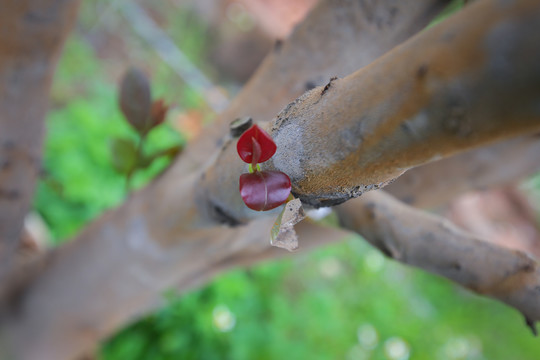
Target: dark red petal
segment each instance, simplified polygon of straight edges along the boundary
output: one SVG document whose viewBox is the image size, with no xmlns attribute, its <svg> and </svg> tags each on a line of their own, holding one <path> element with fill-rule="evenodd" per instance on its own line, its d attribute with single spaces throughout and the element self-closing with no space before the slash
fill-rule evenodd
<svg viewBox="0 0 540 360">
<path fill-rule="evenodd" d="M 241 175 L 239 181 L 239 187 L 241 196 L 245 204 L 251 209 L 258 211 L 264 211 L 273 209 L 285 203 L 291 191 L 291 183 L 289 178 L 285 173 L 278 171 L 256 171 L 253 173 L 246 173 Z"/>
<path fill-rule="evenodd" d="M 270 136 L 262 129 L 255 124 L 241 135 L 237 144 L 237 150 L 240 157 L 245 163 L 253 163 L 253 155 L 254 151 L 252 138 L 255 139 L 261 148 L 261 154 L 258 163 L 264 162 L 270 159 L 276 151 L 276 145 Z"/>
</svg>

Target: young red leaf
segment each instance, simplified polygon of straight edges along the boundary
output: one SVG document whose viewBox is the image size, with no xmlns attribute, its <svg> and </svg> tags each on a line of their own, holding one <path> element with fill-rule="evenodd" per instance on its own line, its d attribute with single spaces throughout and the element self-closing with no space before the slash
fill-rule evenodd
<svg viewBox="0 0 540 360">
<path fill-rule="evenodd" d="M 145 74 L 140 70 L 136 68 L 130 68 L 124 75 L 121 81 L 119 99 L 120 108 L 129 124 L 134 127 L 136 131 L 142 134 L 146 133 L 150 128 L 150 116 L 152 106 L 150 84 Z"/>
<path fill-rule="evenodd" d="M 242 160 L 247 163 L 252 163 L 256 160 L 255 164 L 264 162 L 270 159 L 276 151 L 277 147 L 271 137 L 262 129 L 255 124 L 241 135 L 237 144 L 237 152 Z M 258 144 L 260 147 L 260 159 L 256 158 L 258 154 L 258 149 L 254 148 L 254 144 Z"/>
<path fill-rule="evenodd" d="M 245 204 L 251 209 L 258 211 L 264 211 L 273 209 L 286 202 L 291 190 L 291 182 L 289 178 L 285 173 L 278 171 L 256 171 L 253 173 L 246 173 L 241 175 L 239 181 L 239 187 L 241 196 Z"/>
<path fill-rule="evenodd" d="M 166 116 L 169 109 L 169 106 L 165 104 L 164 100 L 163 99 L 159 99 L 155 101 L 152 104 L 150 115 L 150 125 L 152 128 L 161 124 L 164 122 Z"/>
</svg>

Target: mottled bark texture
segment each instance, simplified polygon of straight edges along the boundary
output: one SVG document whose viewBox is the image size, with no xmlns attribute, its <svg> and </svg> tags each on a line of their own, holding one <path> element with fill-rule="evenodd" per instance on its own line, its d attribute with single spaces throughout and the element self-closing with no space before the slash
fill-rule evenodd
<svg viewBox="0 0 540 360">
<path fill-rule="evenodd" d="M 388 256 L 396 260 L 448 278 L 479 294 L 500 300 L 518 309 L 525 317 L 528 324 L 540 320 L 540 264 L 524 252 L 501 247 L 478 239 L 474 236 L 459 229 L 446 220 L 405 205 L 383 191 L 365 193 L 363 196 L 336 207 L 341 223 L 345 228 L 359 233 L 370 243 Z"/>
<path fill-rule="evenodd" d="M 467 191 L 481 190 L 495 186 L 509 185 L 540 171 L 540 135 L 528 135 L 472 150 L 467 151 L 460 154 L 411 169 L 401 176 L 394 182 L 385 187 L 384 190 L 407 204 L 424 208 L 436 208 L 449 202 Z"/>
<path fill-rule="evenodd" d="M 54 70 L 61 47 L 75 18 L 78 1 L 42 0 L 7 0 L 0 5 L 0 282 L 4 282 L 6 274 L 9 270 L 22 230 L 24 218 L 28 211 L 32 197 L 34 185 L 40 169 L 41 151 L 44 128 L 44 119 L 47 108 L 49 90 Z"/>
<path fill-rule="evenodd" d="M 311 90 L 287 106 L 268 127 L 278 147 L 276 154 L 263 167 L 282 171 L 289 175 L 293 184 L 292 192 L 305 203 L 318 207 L 336 205 L 369 190 L 381 188 L 410 168 L 456 154 L 462 151 L 518 135 L 540 131 L 540 112 L 538 106 L 540 89 L 540 3 L 532 1 L 511 2 L 497 1 L 478 1 L 440 24 L 420 33 L 367 66 L 342 79 L 330 80 L 327 85 Z M 205 176 L 204 191 L 210 202 L 226 209 L 229 217 L 242 221 L 250 216 L 235 193 L 237 173 L 246 172 L 244 164 L 238 161 L 234 146 L 226 146 Z M 235 164 L 235 171 L 222 172 L 222 164 Z"/>
<path fill-rule="evenodd" d="M 216 143 L 227 131 L 228 123 L 236 117 L 245 114 L 261 119 L 272 116 L 282 107 L 309 87 L 322 83 L 332 75 L 343 75 L 367 64 L 425 26 L 446 1 L 375 1 L 366 9 L 355 2 L 336 0 L 323 2 L 281 47 L 275 50 L 240 96 L 220 118 L 205 137 L 194 142 L 172 168 L 155 183 L 133 196 L 124 206 L 107 214 L 86 229 L 72 243 L 56 250 L 16 302 L 18 306 L 2 323 L 3 336 L 15 357 L 25 359 L 69 359 L 95 346 L 99 340 L 111 334 L 128 321 L 155 306 L 163 290 L 179 283 L 187 287 L 203 274 L 220 267 L 211 264 L 231 264 L 227 261 L 241 255 L 277 253 L 274 249 L 268 251 L 268 233 L 274 219 L 265 218 L 239 228 L 215 227 L 215 213 L 220 214 L 220 207 L 214 206 L 212 215 L 201 217 L 193 190 L 200 187 L 201 170 L 195 170 L 218 147 Z M 284 79 L 300 84 L 291 90 Z M 377 20 L 392 17 L 391 22 Z M 31 346 L 26 342 L 29 337 L 33 339 Z M 343 52 L 348 56 L 335 56 Z M 311 66 L 314 56 L 318 59 Z"/>
<path fill-rule="evenodd" d="M 303 22 L 297 26 L 289 39 L 276 43 L 273 51 L 269 53 L 254 75 L 230 105 L 205 132 L 184 151 L 185 157 L 174 167 L 184 169 L 187 164 L 199 164 L 205 161 L 208 153 L 220 147 L 215 144 L 228 130 L 228 126 L 236 117 L 251 116 L 257 122 L 271 120 L 285 106 L 308 90 L 325 84 L 334 76 L 343 77 L 369 64 L 374 60 L 422 29 L 448 4 L 450 0 L 406 0 L 402 1 L 390 0 L 364 1 L 326 0 L 320 2 Z"/>
<path fill-rule="evenodd" d="M 296 193 L 313 205 L 339 202 L 395 177 L 408 168 L 489 142 L 538 129 L 538 107 L 532 108 L 539 94 L 538 79 L 540 5 L 535 1 L 478 1 L 447 21 L 424 32 L 371 63 L 426 24 L 443 2 L 426 0 L 359 2 L 336 0 L 323 2 L 294 33 L 290 40 L 277 47 L 239 97 L 204 136 L 194 142 L 166 173 L 140 192 L 133 194 L 123 206 L 107 213 L 88 227 L 70 243 L 56 250 L 16 300 L 17 306 L 0 322 L 0 330 L 13 356 L 18 359 L 71 359 L 89 350 L 120 327 L 158 304 L 162 291 L 176 285 L 185 290 L 205 281 L 218 270 L 281 254 L 278 250 L 269 248 L 269 232 L 273 221 L 272 214 L 248 211 L 238 195 L 238 178 L 244 168 L 234 149 L 234 140 L 226 136 L 228 123 L 238 116 L 248 115 L 257 120 L 270 120 L 279 109 L 309 86 L 326 83 L 332 75 L 342 76 L 364 66 L 364 70 L 311 91 L 287 107 L 269 127 L 278 145 L 275 162 L 264 166 L 279 168 L 287 172 L 293 180 Z M 324 230 L 306 222 L 297 227 L 302 247 L 333 241 L 342 233 L 338 230 Z M 536 313 L 524 311 L 530 319 L 537 320 Z M 489 283 L 480 283 L 478 288 L 491 288 Z M 491 280 L 490 274 L 483 274 L 481 279 Z M 523 256 L 515 254 L 517 264 Z M 512 299 L 511 305 L 523 307 Z"/>
<path fill-rule="evenodd" d="M 540 18 L 539 4 L 531 2 L 510 6 L 496 2 L 479 2 L 436 27 L 421 33 L 368 66 L 349 76 L 332 82 L 322 89 L 318 88 L 306 94 L 282 112 L 272 127 L 273 135 L 280 150 L 273 159 L 273 165 L 279 170 L 286 172 L 294 183 L 293 192 L 305 202 L 318 206 L 334 204 L 358 195 L 367 190 L 380 188 L 400 175 L 409 168 L 499 139 L 540 130 L 540 113 L 537 106 L 540 93 Z M 343 188 L 340 192 L 335 192 L 336 184 Z"/>
</svg>

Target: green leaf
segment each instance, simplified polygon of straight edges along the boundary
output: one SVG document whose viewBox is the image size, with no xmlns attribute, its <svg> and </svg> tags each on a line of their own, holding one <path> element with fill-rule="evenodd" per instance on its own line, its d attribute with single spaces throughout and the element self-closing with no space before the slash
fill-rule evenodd
<svg viewBox="0 0 540 360">
<path fill-rule="evenodd" d="M 131 171 L 132 171 L 137 161 L 137 146 L 133 140 L 124 138 L 112 138 L 110 145 L 112 156 L 112 164 L 114 169 L 118 172 L 122 174 L 126 174 Z"/>
</svg>

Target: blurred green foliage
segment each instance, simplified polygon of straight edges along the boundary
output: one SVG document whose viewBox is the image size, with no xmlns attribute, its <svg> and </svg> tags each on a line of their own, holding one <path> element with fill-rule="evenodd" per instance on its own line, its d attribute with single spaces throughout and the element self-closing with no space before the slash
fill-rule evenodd
<svg viewBox="0 0 540 360">
<path fill-rule="evenodd" d="M 35 207 L 51 228 L 54 239 L 61 240 L 73 234 L 83 225 L 106 209 L 118 204 L 125 198 L 125 177 L 114 170 L 110 143 L 115 138 L 129 138 L 137 142 L 137 135 L 125 121 L 118 107 L 117 98 L 117 85 L 107 80 L 107 76 L 91 48 L 77 32 L 68 41 L 55 78 L 52 97 L 53 105 L 47 120 L 47 134 L 44 157 L 44 176 L 39 184 L 35 200 Z M 149 133 L 147 144 L 149 153 L 168 148 L 184 141 L 182 136 L 166 124 Z M 168 161 L 164 159 L 158 159 L 146 170 L 136 175 L 135 182 L 139 186 L 153 177 L 167 165 Z"/>
<path fill-rule="evenodd" d="M 103 349 L 102 359 L 409 359 L 427 360 L 438 359 L 538 359 L 540 343 L 525 326 L 520 315 L 500 303 L 476 296 L 438 277 L 406 267 L 386 259 L 359 238 L 353 238 L 343 243 L 308 254 L 300 254 L 291 259 L 258 266 L 250 270 L 233 271 L 200 290 L 179 297 L 168 294 L 165 307 L 124 330 L 108 342 Z M 227 308 L 235 322 L 233 328 L 219 324 L 216 311 Z"/>
<path fill-rule="evenodd" d="M 173 290 L 163 295 L 163 308 L 131 325 L 103 344 L 100 358 L 104 360 L 144 359 L 149 360 L 185 359 L 442 359 L 537 360 L 540 356 L 540 341 L 532 336 L 517 312 L 499 303 L 475 296 L 443 279 L 389 261 L 356 236 L 341 244 L 304 254 L 301 250 L 291 258 L 257 266 L 249 270 L 232 271 L 199 290 L 180 295 Z M 104 62 L 96 56 L 85 33 L 92 25 L 93 11 L 107 4 L 101 0 L 84 4 L 80 27 L 68 42 L 55 79 L 52 110 L 49 115 L 43 178 L 36 193 L 35 208 L 44 218 L 57 241 L 63 241 L 105 210 L 122 202 L 125 197 L 124 178 L 113 170 L 108 141 L 114 137 L 135 137 L 134 133 L 123 120 L 117 107 L 117 85 L 110 81 Z M 158 94 L 187 108 L 201 106 L 199 95 L 183 87 L 168 68 L 155 59 L 151 49 L 140 43 L 141 53 L 135 51 L 129 57 L 152 64 L 152 83 Z M 175 39 L 194 61 L 204 67 L 204 48 L 200 45 L 204 31 L 193 25 L 193 20 L 182 12 L 170 11 L 168 23 Z M 149 143 L 153 150 L 183 142 L 182 136 L 166 126 L 150 136 Z M 140 187 L 168 164 L 164 161 L 153 165 L 136 179 Z M 187 22 L 196 29 L 187 36 L 180 36 Z M 126 40 L 131 47 L 139 43 L 135 40 Z"/>
</svg>

